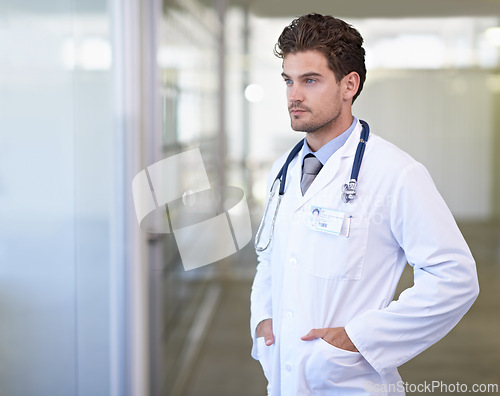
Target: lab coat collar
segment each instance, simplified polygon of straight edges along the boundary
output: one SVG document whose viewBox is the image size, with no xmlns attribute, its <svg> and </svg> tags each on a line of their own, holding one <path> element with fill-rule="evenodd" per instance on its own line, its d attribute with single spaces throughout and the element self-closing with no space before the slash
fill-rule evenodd
<svg viewBox="0 0 500 396">
<path fill-rule="evenodd" d="M 345 158 L 354 157 L 361 134 L 362 126 L 358 120 L 355 128 L 344 145 L 333 154 L 323 167 L 303 197 L 300 188 L 300 182 L 302 170 L 300 161 L 296 161 L 292 170 L 293 176 L 293 180 L 299 181 L 292 183 L 294 195 L 297 195 L 297 203 L 295 210 L 299 209 L 302 206 L 329 184 L 336 176 L 340 168 L 340 161 Z M 297 158 L 301 158 L 302 152 L 300 152 Z M 341 188 L 339 184 L 339 195 Z"/>
</svg>

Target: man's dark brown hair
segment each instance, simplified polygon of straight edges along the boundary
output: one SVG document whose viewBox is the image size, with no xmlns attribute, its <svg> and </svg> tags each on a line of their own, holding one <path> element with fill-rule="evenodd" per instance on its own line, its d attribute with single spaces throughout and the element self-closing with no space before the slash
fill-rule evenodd
<svg viewBox="0 0 500 396">
<path fill-rule="evenodd" d="M 319 51 L 327 58 L 330 69 L 334 72 L 337 82 L 341 81 L 343 77 L 354 71 L 360 76 L 360 82 L 358 90 L 353 99 L 353 103 L 361 91 L 366 78 L 365 51 L 362 46 L 363 39 L 359 32 L 353 27 L 340 19 L 330 16 L 324 16 L 316 13 L 312 13 L 295 19 L 284 29 L 275 46 L 274 51 L 276 56 L 283 59 L 286 55 L 311 50 Z"/>
</svg>

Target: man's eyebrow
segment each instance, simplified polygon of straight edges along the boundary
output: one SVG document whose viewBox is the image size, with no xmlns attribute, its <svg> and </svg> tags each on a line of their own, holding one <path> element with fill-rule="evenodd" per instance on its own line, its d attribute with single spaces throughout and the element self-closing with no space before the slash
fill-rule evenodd
<svg viewBox="0 0 500 396">
<path fill-rule="evenodd" d="M 322 75 L 320 73 L 316 72 L 308 72 L 303 74 L 299 76 L 298 75 L 298 79 L 313 77 L 322 77 Z M 281 74 L 283 78 L 290 78 L 287 74 L 283 72 Z"/>
</svg>

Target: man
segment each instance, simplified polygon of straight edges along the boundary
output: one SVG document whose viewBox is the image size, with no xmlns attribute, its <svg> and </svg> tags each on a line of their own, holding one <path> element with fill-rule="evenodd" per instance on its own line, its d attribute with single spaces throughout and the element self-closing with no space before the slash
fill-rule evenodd
<svg viewBox="0 0 500 396">
<path fill-rule="evenodd" d="M 454 327 L 476 299 L 479 291 L 474 260 L 451 214 L 424 167 L 399 149 L 374 134 L 369 135 L 359 174 L 355 199 L 346 203 L 342 198 L 342 186 L 349 180 L 363 125 L 351 113 L 352 103 L 361 92 L 365 78 L 363 39 L 354 28 L 334 17 L 310 14 L 294 20 L 279 37 L 275 52 L 283 61 L 282 66 L 292 130 L 306 132 L 303 147 L 290 164 L 270 246 L 259 254 L 259 262 L 251 294 L 251 331 L 254 343 L 251 355 L 260 361 L 267 379 L 269 395 L 380 395 L 405 394 L 397 368 L 439 340 Z M 406 261 L 414 268 L 414 285 L 402 293 L 397 301 L 391 301 Z M 322 209 L 322 222 L 328 230 L 306 226 L 314 207 Z M 276 161 L 270 173 L 269 188 L 285 161 L 286 155 Z M 310 161 L 316 162 L 316 171 L 310 171 Z"/>
</svg>

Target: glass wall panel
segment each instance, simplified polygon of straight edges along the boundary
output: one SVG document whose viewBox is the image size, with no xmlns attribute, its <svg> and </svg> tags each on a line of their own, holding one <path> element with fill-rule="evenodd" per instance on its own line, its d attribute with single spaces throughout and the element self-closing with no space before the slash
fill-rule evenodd
<svg viewBox="0 0 500 396">
<path fill-rule="evenodd" d="M 67 1 L 22 2 L 14 1 L 2 2 L 0 22 L 0 48 L 3 54 L 0 67 L 0 320 L 2 327 L 0 334 L 0 393 L 8 395 L 66 396 L 76 394 L 109 395 L 109 243 L 112 173 L 110 82 L 111 55 L 106 1 L 81 2 Z"/>
<path fill-rule="evenodd" d="M 196 1 L 184 2 L 164 1 L 158 40 L 158 58 L 159 89 L 161 104 L 161 129 L 162 159 L 195 148 L 200 149 L 211 187 L 216 188 L 218 183 L 217 158 L 220 153 L 217 146 L 220 123 L 219 112 L 218 40 L 219 36 L 217 13 L 213 7 L 202 5 Z M 151 362 L 153 374 L 151 380 L 153 394 L 169 394 L 182 388 L 182 379 L 190 362 L 188 332 L 192 325 L 208 285 L 206 279 L 212 270 L 209 266 L 185 272 L 180 259 L 178 247 L 172 234 L 159 235 L 162 247 L 162 256 L 157 263 L 149 262 L 152 275 L 150 279 L 151 315 Z"/>
</svg>

